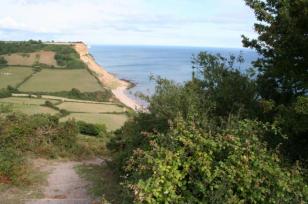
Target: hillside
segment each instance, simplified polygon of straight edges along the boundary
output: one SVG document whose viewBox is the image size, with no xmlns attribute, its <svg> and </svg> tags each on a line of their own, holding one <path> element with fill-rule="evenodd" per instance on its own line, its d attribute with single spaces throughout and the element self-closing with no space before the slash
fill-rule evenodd
<svg viewBox="0 0 308 204">
<path fill-rule="evenodd" d="M 81 61 L 78 53 L 74 49 L 72 45 L 68 44 L 60 44 L 44 43 L 40 41 L 28 41 L 26 42 L 0 42 L 0 57 L 7 61 L 7 65 L 31 66 L 42 67 L 78 69 L 81 68 L 86 68 L 85 64 Z"/>
<path fill-rule="evenodd" d="M 133 111 L 118 100 L 112 93 L 112 88 L 127 87 L 128 83 L 120 80 L 99 67 L 87 51 L 86 45 L 82 43 L 43 43 L 39 41 L 29 41 L 27 42 L 0 42 L 0 140 L 1 144 L 0 151 L 0 199 L 13 203 L 25 199 L 30 199 L 25 203 L 37 203 L 33 199 L 63 199 L 69 201 L 69 199 L 80 199 L 86 202 L 101 199 L 102 195 L 102 190 L 95 194 L 90 193 L 94 180 L 83 177 L 88 175 L 89 168 L 98 169 L 104 169 L 103 173 L 112 174 L 105 161 L 109 157 L 105 146 L 112 132 L 120 128 L 130 118 Z M 71 184 L 59 184 L 59 179 Z M 101 188 L 107 188 L 110 184 L 104 183 Z M 16 128 L 21 131 L 14 134 Z"/>
</svg>

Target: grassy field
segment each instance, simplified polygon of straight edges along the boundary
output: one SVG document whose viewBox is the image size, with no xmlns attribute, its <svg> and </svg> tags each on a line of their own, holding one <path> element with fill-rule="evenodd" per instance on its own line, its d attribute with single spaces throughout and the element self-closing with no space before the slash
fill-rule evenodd
<svg viewBox="0 0 308 204">
<path fill-rule="evenodd" d="M 51 66 L 57 66 L 57 62 L 55 59 L 55 54 L 57 53 L 50 51 L 37 51 L 39 52 L 25 53 L 16 53 L 8 55 L 3 55 L 4 58 L 8 61 L 8 65 L 13 65 L 32 66 L 36 64 L 36 63 L 40 63 L 45 64 Z"/>
<path fill-rule="evenodd" d="M 83 121 L 90 123 L 97 124 L 105 124 L 107 128 L 107 129 L 112 131 L 117 129 L 121 127 L 125 122 L 127 120 L 127 116 L 124 114 L 108 114 L 88 113 L 71 113 L 71 114 L 61 119 L 61 121 L 65 121 L 71 119 L 73 119 Z"/>
<path fill-rule="evenodd" d="M 8 85 L 15 86 L 20 83 L 26 78 L 32 74 L 33 72 L 32 68 L 20 67 L 7 67 L 5 68 L 0 68 L 0 89 L 2 88 L 6 88 Z"/>
<path fill-rule="evenodd" d="M 71 70 L 62 70 L 44 69 L 36 74 L 29 80 L 20 87 L 20 90 L 26 92 L 49 92 L 68 91 L 73 88 L 77 88 L 81 91 L 86 91 L 90 92 L 97 91 L 101 90 L 102 88 L 95 78 L 85 69 Z"/>
<path fill-rule="evenodd" d="M 77 112 L 94 113 L 113 112 L 123 112 L 125 111 L 123 107 L 120 107 L 116 105 L 106 104 L 98 104 L 84 103 L 68 102 L 64 102 L 57 106 L 61 109 L 64 109 L 69 111 L 72 112 Z"/>
<path fill-rule="evenodd" d="M 20 97 L 10 97 L 8 98 L 0 98 L 0 103 L 7 103 L 18 104 L 35 105 L 43 105 L 47 100 L 45 99 L 28 98 Z M 49 98 L 48 102 L 49 101 L 53 103 L 57 103 L 59 101 L 55 100 L 50 100 Z"/>
<path fill-rule="evenodd" d="M 49 114 L 53 115 L 58 113 L 59 112 L 55 110 L 48 107 L 37 105 L 19 104 L 13 104 L 12 108 L 13 108 L 14 111 L 20 112 L 24 113 L 28 115 L 38 114 L 42 113 Z"/>
<path fill-rule="evenodd" d="M 10 106 L 13 111 L 21 112 L 30 115 L 42 113 L 51 114 L 53 115 L 59 112 L 49 107 L 42 106 L 45 102 L 47 100 L 41 99 L 30 98 L 14 97 L 10 97 L 8 98 L 1 98 L 0 100 L 0 104 L 8 104 L 12 105 Z M 50 101 L 53 103 L 59 102 L 55 100 L 48 100 Z"/>
<path fill-rule="evenodd" d="M 126 109 L 115 104 L 93 103 L 69 102 L 62 102 L 58 100 L 38 98 L 14 97 L 7 98 L 0 98 L 0 104 L 11 104 L 10 108 L 14 111 L 16 111 L 31 115 L 40 113 L 55 114 L 59 113 L 58 111 L 48 107 L 42 106 L 47 100 L 55 104 L 60 103 L 57 107 L 64 109 L 71 113 L 65 117 L 60 119 L 62 121 L 73 119 L 95 124 L 105 124 L 108 130 L 112 131 L 117 129 L 121 127 L 125 122 L 128 118 L 124 111 Z M 110 112 L 116 112 L 119 114 L 110 114 Z"/>
</svg>

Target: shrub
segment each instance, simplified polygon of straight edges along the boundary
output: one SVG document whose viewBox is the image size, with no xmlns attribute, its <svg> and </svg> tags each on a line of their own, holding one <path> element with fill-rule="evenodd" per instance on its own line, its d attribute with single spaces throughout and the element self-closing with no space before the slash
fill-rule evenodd
<svg viewBox="0 0 308 204">
<path fill-rule="evenodd" d="M 258 138 L 268 128 L 260 123 L 247 120 L 239 123 L 237 128 L 227 130 L 218 135 L 212 135 L 200 129 L 193 123 L 178 120 L 167 134 L 144 134 L 149 140 L 147 148 L 136 148 L 124 169 L 127 181 L 125 186 L 132 190 L 136 203 L 302 203 L 308 199 L 308 188 L 303 179 L 299 169 L 295 168 L 289 170 L 281 166 L 281 162 L 277 154 L 268 151 L 265 146 Z"/>
<path fill-rule="evenodd" d="M 106 127 L 105 125 L 101 125 L 88 123 L 82 121 L 78 121 L 77 123 L 79 130 L 80 133 L 83 134 L 93 136 L 106 136 L 107 132 Z"/>
<path fill-rule="evenodd" d="M 11 96 L 12 94 L 10 90 L 6 89 L 0 89 L 0 98 L 6 98 Z"/>
<path fill-rule="evenodd" d="M 0 56 L 0 66 L 8 65 L 6 64 L 8 63 L 7 60 L 5 58 Z"/>
<path fill-rule="evenodd" d="M 12 148 L 0 147 L 0 183 L 12 183 L 17 184 L 21 182 L 21 180 L 23 180 L 25 176 L 24 174 L 26 169 L 26 162 L 22 154 L 15 149 Z"/>
<path fill-rule="evenodd" d="M 78 132 L 77 126 L 74 121 L 70 121 L 63 123 L 59 123 L 59 119 L 58 117 L 45 114 L 40 114 L 29 116 L 19 113 L 13 113 L 6 116 L 4 120 L 0 121 L 0 143 L 6 147 L 16 149 L 22 152 L 30 152 L 41 156 L 52 157 L 56 157 L 61 154 L 65 154 L 72 157 L 71 150 L 77 146 L 76 141 L 76 136 Z"/>
</svg>

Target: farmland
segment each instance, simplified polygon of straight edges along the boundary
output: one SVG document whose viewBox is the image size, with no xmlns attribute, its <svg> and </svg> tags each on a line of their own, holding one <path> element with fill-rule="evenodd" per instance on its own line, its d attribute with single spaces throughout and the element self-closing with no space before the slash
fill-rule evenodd
<svg viewBox="0 0 308 204">
<path fill-rule="evenodd" d="M 127 120 L 127 116 L 123 114 L 109 114 L 91 113 L 73 113 L 61 119 L 61 121 L 65 121 L 71 119 L 73 119 L 83 121 L 90 123 L 97 124 L 105 124 L 107 128 L 107 129 L 112 131 L 117 129 L 121 127 L 125 122 Z"/>
<path fill-rule="evenodd" d="M 121 127 L 128 118 L 125 112 L 126 109 L 116 104 L 108 103 L 97 103 L 84 101 L 84 102 L 77 100 L 76 101 L 68 99 L 49 96 L 45 96 L 45 98 L 14 97 L 0 98 L 0 105 L 9 105 L 12 110 L 30 115 L 42 113 L 52 114 L 53 115 L 57 114 L 61 117 L 59 121 L 66 121 L 70 119 L 74 119 L 77 121 L 82 121 L 95 124 L 105 124 L 108 130 L 111 131 L 115 130 Z M 65 110 L 68 112 L 68 116 L 62 117 L 59 111 L 49 107 L 43 106 L 48 101 L 55 105 L 60 110 Z"/>
<path fill-rule="evenodd" d="M 8 63 L 6 64 L 10 65 L 14 65 L 31 66 L 38 64 L 42 64 L 53 67 L 58 67 L 57 62 L 55 59 L 55 52 L 49 51 L 37 51 L 39 52 L 25 53 L 18 53 L 3 55 L 4 59 L 7 60 Z"/>
<path fill-rule="evenodd" d="M 84 103 L 68 102 L 64 102 L 57 106 L 61 109 L 64 109 L 69 111 L 72 112 L 77 112 L 92 113 L 117 112 L 117 113 L 126 111 L 124 109 L 124 108 L 117 105 L 107 104 L 98 104 Z"/>
<path fill-rule="evenodd" d="M 44 69 L 37 73 L 26 82 L 20 87 L 20 91 L 27 92 L 51 92 L 68 91 L 73 88 L 77 88 L 81 91 L 88 91 L 90 92 L 102 90 L 101 86 L 93 76 L 85 69 L 74 69 L 70 70 L 66 69 L 61 70 L 59 69 Z"/>
<path fill-rule="evenodd" d="M 90 74 L 86 69 L 59 69 L 43 68 L 42 70 L 36 71 L 30 67 L 18 67 L 6 67 L 0 69 L 0 88 L 5 88 L 8 86 L 16 87 L 22 93 L 16 93 L 12 95 L 15 97 L 0 98 L 0 104 L 9 105 L 13 111 L 20 112 L 30 115 L 42 113 L 45 113 L 59 116 L 61 121 L 72 119 L 83 121 L 88 123 L 101 124 L 105 124 L 108 130 L 112 131 L 121 127 L 127 119 L 126 110 L 128 109 L 123 106 L 112 102 L 98 102 L 86 100 L 71 99 L 63 97 L 48 95 L 40 95 L 37 93 L 46 93 L 50 94 L 65 91 L 69 91 L 74 88 L 78 89 L 82 92 L 87 92 L 102 91 L 103 87 L 98 82 L 95 77 Z M 49 107 L 45 106 L 46 100 L 54 104 L 54 107 Z M 68 115 L 61 115 L 59 110 L 66 110 Z M 28 93 L 32 93 L 30 98 Z"/>
<path fill-rule="evenodd" d="M 3 62 L 0 67 L 0 106 L 6 106 L 13 111 L 21 112 L 30 115 L 42 113 L 57 115 L 62 122 L 71 119 L 83 121 L 87 123 L 101 124 L 105 124 L 108 130 L 114 130 L 121 127 L 128 117 L 127 115 L 128 109 L 117 101 L 109 88 L 104 86 L 99 82 L 98 75 L 91 72 L 86 63 L 80 57 L 80 52 L 77 52 L 71 44 L 63 45 L 45 44 L 38 41 L 30 41 L 28 42 L 14 42 L 8 43 L 4 42 L 0 42 L 0 56 Z"/>
<path fill-rule="evenodd" d="M 0 89 L 3 88 L 5 88 L 10 85 L 14 87 L 20 83 L 26 78 L 30 76 L 33 72 L 32 68 L 24 67 L 6 67 L 4 68 L 0 68 Z"/>
<path fill-rule="evenodd" d="M 20 112 L 30 115 L 42 113 L 51 114 L 53 115 L 59 112 L 55 110 L 48 107 L 42 106 L 44 104 L 46 100 L 41 99 L 25 98 L 10 97 L 8 98 L 1 98 L 0 101 L 0 105 L 9 105 L 9 106 L 13 111 Z M 53 103 L 57 102 L 58 101 L 52 100 L 53 101 L 49 101 Z"/>
</svg>

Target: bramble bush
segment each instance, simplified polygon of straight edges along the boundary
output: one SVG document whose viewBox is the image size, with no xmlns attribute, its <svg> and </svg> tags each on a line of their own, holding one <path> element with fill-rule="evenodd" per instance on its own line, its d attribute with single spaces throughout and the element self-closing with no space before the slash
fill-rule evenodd
<svg viewBox="0 0 308 204">
<path fill-rule="evenodd" d="M 156 92 L 148 99 L 150 112 L 138 114 L 115 133 L 108 146 L 114 153 L 114 164 L 127 191 L 126 196 L 138 203 L 303 203 L 308 199 L 307 184 L 305 180 L 305 170 L 302 166 L 291 163 L 281 154 L 284 146 L 289 144 L 291 135 L 300 134 L 304 135 L 306 128 L 306 97 L 300 97 L 293 106 L 277 106 L 274 101 L 259 99 L 254 79 L 249 79 L 248 75 L 239 72 L 228 65 L 226 60 L 218 56 L 210 56 L 206 53 L 202 53 L 195 59 L 201 71 L 194 76 L 193 80 L 181 85 L 165 79 L 157 78 Z M 229 87 L 228 84 L 236 79 L 237 84 Z"/>
<path fill-rule="evenodd" d="M 36 156 L 50 158 L 64 157 L 77 158 L 92 153 L 77 143 L 78 128 L 76 122 L 70 121 L 63 123 L 59 123 L 59 119 L 58 117 L 45 114 L 41 114 L 29 116 L 19 113 L 11 113 L 2 110 L 0 113 L 0 183 L 8 183 L 19 184 L 27 182 L 28 169 L 27 166 L 26 156 L 30 154 Z M 7 112 L 3 116 L 1 112 Z"/>
<path fill-rule="evenodd" d="M 107 129 L 105 125 L 103 124 L 95 124 L 89 123 L 82 121 L 77 121 L 77 125 L 80 133 L 83 134 L 91 136 L 99 137 L 106 136 L 107 134 Z"/>
<path fill-rule="evenodd" d="M 226 130 L 217 135 L 200 129 L 192 122 L 186 122 L 179 118 L 167 133 L 144 133 L 143 137 L 148 138 L 147 148 L 136 148 L 124 167 L 125 186 L 133 192 L 135 202 L 140 203 L 302 203 L 308 199 L 308 188 L 305 184 L 299 168 L 294 167 L 290 169 L 284 168 L 277 154 L 269 151 L 259 138 L 267 131 L 272 131 L 273 127 L 254 121 L 246 120 L 238 122 L 238 127 Z"/>
</svg>

